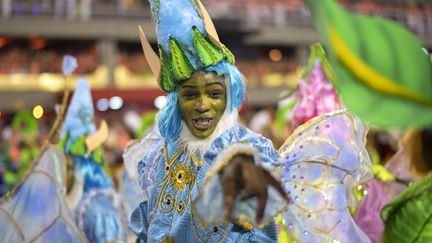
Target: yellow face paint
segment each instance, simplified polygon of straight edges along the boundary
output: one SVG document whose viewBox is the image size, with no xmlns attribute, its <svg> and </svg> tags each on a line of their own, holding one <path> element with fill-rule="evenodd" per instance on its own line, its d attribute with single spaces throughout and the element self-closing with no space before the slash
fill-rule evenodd
<svg viewBox="0 0 432 243">
<path fill-rule="evenodd" d="M 212 134 L 225 110 L 226 106 L 226 89 L 223 76 L 219 76 L 212 72 L 196 72 L 188 79 L 179 84 L 178 91 L 178 96 L 181 114 L 184 122 L 193 135 L 199 138 L 205 138 Z"/>
</svg>

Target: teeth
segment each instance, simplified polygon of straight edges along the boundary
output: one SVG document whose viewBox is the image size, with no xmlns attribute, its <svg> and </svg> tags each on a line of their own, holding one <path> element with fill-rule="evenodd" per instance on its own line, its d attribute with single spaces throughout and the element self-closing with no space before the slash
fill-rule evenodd
<svg viewBox="0 0 432 243">
<path fill-rule="evenodd" d="M 194 120 L 198 121 L 196 122 L 206 122 L 210 121 L 210 118 L 199 118 Z"/>
<path fill-rule="evenodd" d="M 193 119 L 193 121 L 196 127 L 199 129 L 205 130 L 206 129 L 210 126 L 212 118 L 195 118 L 197 119 Z"/>
</svg>

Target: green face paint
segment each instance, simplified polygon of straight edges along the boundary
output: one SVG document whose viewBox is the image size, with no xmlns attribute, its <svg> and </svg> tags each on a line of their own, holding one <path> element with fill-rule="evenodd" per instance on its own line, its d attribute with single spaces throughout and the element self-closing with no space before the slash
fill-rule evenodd
<svg viewBox="0 0 432 243">
<path fill-rule="evenodd" d="M 180 108 L 183 120 L 193 135 L 199 138 L 205 138 L 212 134 L 225 110 L 226 106 L 226 89 L 223 76 L 219 76 L 212 72 L 195 72 L 190 78 L 180 83 L 178 90 L 178 96 Z"/>
</svg>

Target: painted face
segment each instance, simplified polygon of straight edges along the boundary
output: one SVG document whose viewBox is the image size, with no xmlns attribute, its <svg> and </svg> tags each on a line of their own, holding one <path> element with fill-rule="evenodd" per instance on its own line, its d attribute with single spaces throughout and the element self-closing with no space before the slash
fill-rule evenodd
<svg viewBox="0 0 432 243">
<path fill-rule="evenodd" d="M 180 108 L 183 120 L 193 135 L 199 138 L 205 138 L 212 134 L 225 110 L 226 106 L 226 89 L 223 76 L 219 76 L 212 72 L 196 72 L 187 80 L 180 83 L 179 88 L 178 96 Z"/>
</svg>

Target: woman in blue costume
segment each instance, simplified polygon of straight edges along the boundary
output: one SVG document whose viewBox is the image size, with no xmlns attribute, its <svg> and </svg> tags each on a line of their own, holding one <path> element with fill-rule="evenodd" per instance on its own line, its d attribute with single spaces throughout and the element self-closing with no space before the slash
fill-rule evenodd
<svg viewBox="0 0 432 243">
<path fill-rule="evenodd" d="M 118 194 L 114 191 L 112 182 L 103 169 L 104 160 L 102 148 L 100 143 L 104 141 L 102 134 L 107 134 L 107 129 L 105 125 L 101 125 L 101 129 L 97 132 L 93 120 L 93 105 L 90 90 L 86 80 L 82 78 L 78 80 L 76 88 L 67 112 L 62 131 L 62 138 L 61 145 L 66 153 L 73 162 L 74 172 L 74 180 L 72 188 L 67 198 L 69 206 L 74 212 L 78 227 L 83 231 L 90 242 L 124 242 L 124 233 L 120 210 L 121 206 Z"/>
<path fill-rule="evenodd" d="M 219 40 L 207 12 L 199 0 L 158 0 L 150 1 L 156 25 L 161 59 L 160 64 L 156 54 L 152 50 L 141 30 L 141 35 L 144 52 L 154 74 L 158 77 L 161 88 L 168 93 L 168 102 L 159 115 L 157 127 L 138 143 L 128 148 L 124 155 L 126 166 L 133 178 L 138 178 L 144 193 L 142 203 L 131 213 L 129 225 L 142 242 L 277 242 L 273 217 L 282 212 L 294 237 L 300 241 L 311 242 L 335 240 L 358 242 L 368 242 L 367 237 L 356 227 L 347 209 L 352 203 L 351 187 L 367 178 L 370 165 L 364 146 L 363 138 L 365 130 L 358 120 L 343 111 L 321 116 L 301 127 L 278 152 L 269 140 L 248 130 L 238 124 L 238 109 L 243 100 L 245 90 L 243 77 L 234 65 L 234 57 Z M 288 204 L 288 193 L 294 202 Z M 275 177 L 281 180 L 282 186 L 276 181 Z"/>
</svg>

